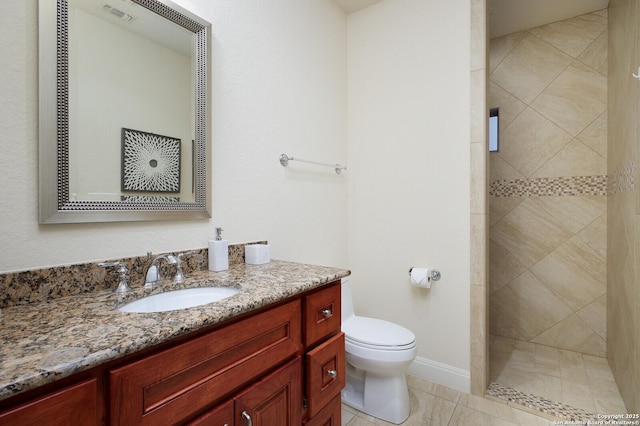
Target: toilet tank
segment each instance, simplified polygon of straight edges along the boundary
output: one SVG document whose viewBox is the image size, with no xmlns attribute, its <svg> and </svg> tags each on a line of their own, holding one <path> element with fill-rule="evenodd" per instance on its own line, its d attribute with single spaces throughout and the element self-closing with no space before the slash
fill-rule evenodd
<svg viewBox="0 0 640 426">
<path fill-rule="evenodd" d="M 348 277 L 347 277 L 341 279 L 341 304 L 342 318 L 342 322 L 354 316 L 355 316 L 351 288 Z"/>
</svg>

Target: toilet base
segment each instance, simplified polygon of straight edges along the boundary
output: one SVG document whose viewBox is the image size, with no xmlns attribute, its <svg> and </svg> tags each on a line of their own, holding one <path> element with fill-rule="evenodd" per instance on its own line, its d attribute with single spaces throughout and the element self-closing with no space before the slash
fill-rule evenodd
<svg viewBox="0 0 640 426">
<path fill-rule="evenodd" d="M 342 402 L 351 407 L 364 413 L 395 424 L 401 424 L 410 416 L 410 405 L 408 389 L 404 373 L 389 375 L 377 375 L 369 371 L 357 369 L 347 363 L 346 385 L 341 394 Z"/>
</svg>

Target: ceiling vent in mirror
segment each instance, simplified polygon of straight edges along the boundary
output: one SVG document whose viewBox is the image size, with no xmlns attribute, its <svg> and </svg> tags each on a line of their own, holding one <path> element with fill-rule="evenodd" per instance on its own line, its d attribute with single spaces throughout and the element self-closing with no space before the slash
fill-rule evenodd
<svg viewBox="0 0 640 426">
<path fill-rule="evenodd" d="M 136 19 L 136 18 L 112 6 L 108 4 L 104 4 L 102 8 L 102 10 L 125 22 L 131 22 Z"/>
</svg>

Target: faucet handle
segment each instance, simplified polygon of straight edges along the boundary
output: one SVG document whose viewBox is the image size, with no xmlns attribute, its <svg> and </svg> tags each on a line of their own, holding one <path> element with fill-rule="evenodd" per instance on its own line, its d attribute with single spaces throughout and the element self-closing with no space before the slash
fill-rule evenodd
<svg viewBox="0 0 640 426">
<path fill-rule="evenodd" d="M 183 272 L 182 265 L 183 257 L 194 253 L 194 251 L 187 251 L 189 252 L 180 253 L 175 257 L 176 261 L 176 273 L 172 280 L 174 282 L 181 282 L 185 280 L 186 278 Z"/>
<path fill-rule="evenodd" d="M 121 261 L 115 262 L 103 262 L 98 264 L 99 267 L 105 267 L 103 268 L 112 267 L 118 267 L 117 272 L 119 276 L 120 281 L 116 289 L 114 289 L 114 293 L 124 293 L 132 291 L 132 288 L 128 285 L 127 280 L 127 276 L 128 270 L 125 265 L 125 263 Z"/>
</svg>

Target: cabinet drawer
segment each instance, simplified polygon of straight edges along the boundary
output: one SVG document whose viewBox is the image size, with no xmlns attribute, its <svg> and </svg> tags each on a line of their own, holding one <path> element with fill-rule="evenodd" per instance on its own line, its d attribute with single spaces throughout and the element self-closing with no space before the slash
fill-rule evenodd
<svg viewBox="0 0 640 426">
<path fill-rule="evenodd" d="M 340 331 L 341 321 L 341 286 L 339 281 L 330 285 L 323 289 L 304 297 L 304 323 L 305 331 L 304 338 L 305 346 L 311 346 L 326 337 Z"/>
<path fill-rule="evenodd" d="M 321 409 L 319 413 L 305 422 L 303 426 L 341 426 L 342 422 L 341 418 L 342 411 L 341 396 L 337 395 L 328 405 Z"/>
<path fill-rule="evenodd" d="M 338 395 L 345 385 L 346 374 L 345 355 L 345 339 L 344 334 L 342 332 L 335 336 L 311 351 L 307 353 L 306 372 L 306 390 L 308 409 L 308 417 L 312 418 L 327 404 L 331 401 Z"/>
<path fill-rule="evenodd" d="M 95 425 L 101 423 L 98 412 L 98 391 L 96 379 L 91 379 L 68 387 L 40 398 L 34 401 L 20 406 L 7 412 L 0 414 L 0 424 L 22 426 L 35 425 Z"/>
<path fill-rule="evenodd" d="M 300 301 L 294 301 L 227 326 L 110 372 L 111 421 L 116 424 L 128 425 L 132 424 L 141 425 L 173 424 L 184 420 L 229 396 L 231 393 L 301 350 Z"/>
</svg>

